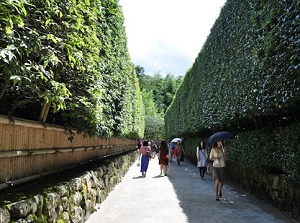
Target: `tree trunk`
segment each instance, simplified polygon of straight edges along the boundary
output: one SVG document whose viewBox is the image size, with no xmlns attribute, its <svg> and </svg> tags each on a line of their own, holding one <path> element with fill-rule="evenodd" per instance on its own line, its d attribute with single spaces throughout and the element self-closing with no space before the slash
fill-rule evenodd
<svg viewBox="0 0 300 223">
<path fill-rule="evenodd" d="M 39 118 L 39 121 L 45 123 L 49 112 L 51 103 L 49 101 L 48 103 L 44 103 L 41 110 Z"/>
</svg>

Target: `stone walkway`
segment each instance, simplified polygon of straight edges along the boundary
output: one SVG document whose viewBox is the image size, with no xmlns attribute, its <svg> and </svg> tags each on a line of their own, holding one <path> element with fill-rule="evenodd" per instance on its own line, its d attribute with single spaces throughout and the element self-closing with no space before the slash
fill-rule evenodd
<svg viewBox="0 0 300 223">
<path fill-rule="evenodd" d="M 106 200 L 98 206 L 98 210 L 90 216 L 86 223 L 168 223 L 172 222 L 181 223 L 187 222 L 194 223 L 198 222 L 205 223 L 276 223 L 298 222 L 287 217 L 276 209 L 251 195 L 244 192 L 238 188 L 226 182 L 223 189 L 223 198 L 219 201 L 215 201 L 214 188 L 214 182 L 211 176 L 207 175 L 205 180 L 200 180 L 198 169 L 188 161 L 182 162 L 179 167 L 176 162 L 170 163 L 170 171 L 168 176 L 159 176 L 159 169 L 157 158 L 150 161 L 148 172 L 146 177 L 142 177 L 136 162 L 131 167 L 123 179 L 108 196 Z"/>
</svg>

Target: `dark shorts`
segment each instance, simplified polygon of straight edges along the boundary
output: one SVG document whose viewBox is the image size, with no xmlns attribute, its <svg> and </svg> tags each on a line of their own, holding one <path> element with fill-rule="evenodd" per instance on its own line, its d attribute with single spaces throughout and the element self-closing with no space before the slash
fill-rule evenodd
<svg viewBox="0 0 300 223">
<path fill-rule="evenodd" d="M 225 178 L 225 168 L 223 167 L 213 167 L 213 176 L 214 178 L 219 180 L 220 182 L 224 182 Z"/>
</svg>

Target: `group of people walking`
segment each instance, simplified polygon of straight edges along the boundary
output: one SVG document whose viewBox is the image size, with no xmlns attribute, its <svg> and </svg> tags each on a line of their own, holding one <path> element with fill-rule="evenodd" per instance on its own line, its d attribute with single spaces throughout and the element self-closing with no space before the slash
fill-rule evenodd
<svg viewBox="0 0 300 223">
<path fill-rule="evenodd" d="M 155 157 L 156 155 L 158 158 L 158 163 L 160 167 L 160 175 L 162 175 L 167 176 L 168 172 L 169 172 L 170 168 L 169 162 L 172 162 L 173 158 L 173 154 L 177 159 L 177 164 L 180 165 L 183 155 L 184 151 L 182 142 L 169 143 L 169 145 L 166 140 L 162 140 L 160 146 L 158 146 L 154 143 L 152 141 L 152 147 L 151 144 L 148 140 L 143 141 L 143 142 L 139 140 L 138 144 L 138 148 L 140 153 L 140 171 L 142 174 L 142 176 L 146 176 L 146 174 L 148 167 L 150 159 Z"/>
<path fill-rule="evenodd" d="M 227 152 L 223 146 L 222 142 L 218 141 L 213 144 L 209 154 L 206 148 L 205 141 L 202 139 L 196 149 L 197 166 L 199 169 L 200 178 L 205 181 L 205 174 L 207 171 L 207 166 L 212 162 L 212 175 L 214 179 L 215 183 L 215 188 L 216 200 L 219 201 L 222 196 L 222 191 L 225 175 L 225 164 L 227 157 Z M 142 176 L 146 176 L 147 171 L 150 159 L 155 157 L 151 154 L 155 154 L 158 158 L 158 162 L 160 169 L 160 175 L 167 176 L 170 169 L 170 165 L 169 162 L 172 162 L 173 154 L 177 159 L 177 163 L 179 166 L 182 156 L 185 151 L 183 145 L 181 141 L 179 141 L 174 144 L 168 144 L 166 140 L 162 140 L 160 146 L 153 145 L 151 150 L 150 142 L 146 140 L 143 142 L 139 142 L 138 146 L 140 154 L 140 171 L 142 174 Z"/>
</svg>

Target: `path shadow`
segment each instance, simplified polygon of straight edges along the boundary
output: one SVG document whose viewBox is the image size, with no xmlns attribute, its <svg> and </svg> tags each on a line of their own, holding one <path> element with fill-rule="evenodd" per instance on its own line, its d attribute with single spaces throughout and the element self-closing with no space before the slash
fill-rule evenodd
<svg viewBox="0 0 300 223">
<path fill-rule="evenodd" d="M 265 223 L 278 222 L 282 223 L 287 221 L 289 218 L 282 214 L 280 211 L 249 194 L 243 196 L 241 195 L 246 193 L 228 181 L 224 182 L 223 195 L 220 201 L 216 201 L 214 189 L 214 181 L 211 175 L 206 174 L 205 176 L 206 180 L 201 180 L 199 174 L 198 168 L 186 159 L 181 165 L 177 165 L 177 163 L 170 163 L 170 173 L 168 176 L 169 180 L 172 184 L 175 191 L 181 208 L 187 218 L 187 222 L 199 222 L 199 218 L 203 220 L 202 222 L 209 223 L 218 222 L 222 223 L 227 222 L 243 223 L 258 222 Z M 234 187 L 234 194 L 232 190 Z"/>
</svg>

